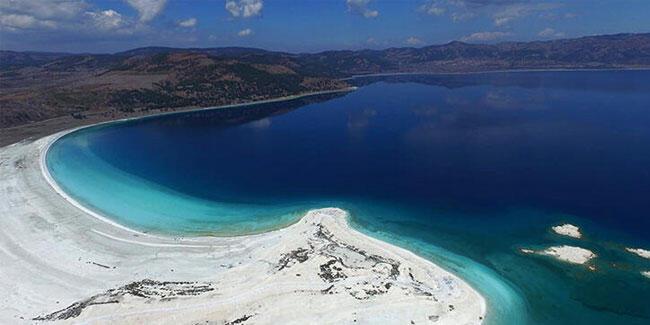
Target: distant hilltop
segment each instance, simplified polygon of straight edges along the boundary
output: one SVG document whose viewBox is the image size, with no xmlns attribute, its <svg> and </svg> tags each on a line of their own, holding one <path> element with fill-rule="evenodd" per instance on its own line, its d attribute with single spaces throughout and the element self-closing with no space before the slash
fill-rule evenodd
<svg viewBox="0 0 650 325">
<path fill-rule="evenodd" d="M 289 53 L 242 47 L 195 48 L 145 47 L 112 54 L 81 54 L 61 53 L 0 51 L 0 67 L 2 71 L 25 67 L 42 66 L 49 63 L 53 63 L 60 68 L 70 68 L 83 66 L 109 69 L 118 66 L 123 60 L 134 57 L 144 57 L 186 53 L 200 54 L 221 59 L 243 59 L 250 62 L 296 63 L 314 73 L 321 73 L 341 77 L 356 74 L 395 72 L 448 72 L 481 71 L 496 69 L 573 68 L 595 68 L 646 67 L 650 65 L 650 33 L 625 33 L 621 34 L 590 36 L 570 39 L 524 42 L 504 42 L 496 44 L 472 44 L 459 41 L 416 48 L 412 47 L 390 48 L 382 50 L 337 50 L 314 53 Z"/>
<path fill-rule="evenodd" d="M 519 42 L 507 42 L 495 44 L 471 44 L 458 41 L 418 48 L 409 47 L 378 50 L 340 50 L 315 53 L 289 53 L 250 48 L 233 47 L 219 48 L 185 48 L 147 47 L 111 54 L 84 54 L 0 51 L 0 127 L 13 126 L 64 115 L 92 112 L 129 112 L 168 108 L 212 106 L 278 97 L 316 91 L 340 89 L 350 86 L 342 79 L 355 75 L 385 73 L 407 73 L 412 72 L 433 73 L 470 72 L 527 69 L 591 69 L 650 68 L 650 33 L 606 35 L 547 41 Z"/>
</svg>

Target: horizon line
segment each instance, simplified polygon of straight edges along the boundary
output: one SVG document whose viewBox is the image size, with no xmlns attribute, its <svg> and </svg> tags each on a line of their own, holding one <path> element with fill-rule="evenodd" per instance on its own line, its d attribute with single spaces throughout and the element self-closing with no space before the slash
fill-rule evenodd
<svg viewBox="0 0 650 325">
<path fill-rule="evenodd" d="M 460 40 L 452 40 L 445 43 L 430 44 L 417 47 L 415 46 L 405 46 L 399 47 L 397 46 L 373 49 L 371 48 L 349 49 L 331 49 L 309 52 L 310 51 L 299 52 L 272 50 L 259 47 L 235 46 L 201 47 L 178 47 L 153 45 L 143 46 L 115 52 L 72 52 L 52 51 L 22 50 L 0 49 L 0 52 L 29 53 L 41 53 L 71 55 L 117 55 L 138 50 L 159 48 L 157 49 L 185 50 L 189 51 L 196 50 L 238 49 L 258 50 L 273 53 L 278 53 L 295 55 L 316 54 L 331 52 L 351 52 L 374 51 L 384 51 L 394 49 L 420 49 L 439 46 L 444 46 L 456 43 L 471 45 L 479 45 L 494 46 L 503 44 L 526 43 L 546 43 L 560 41 L 584 39 L 585 38 L 614 36 L 631 35 L 650 35 L 650 32 L 626 32 L 606 34 L 594 34 L 575 37 L 568 37 L 544 40 L 540 39 L 527 41 L 505 41 L 490 43 L 486 42 L 480 43 L 468 42 Z"/>
</svg>

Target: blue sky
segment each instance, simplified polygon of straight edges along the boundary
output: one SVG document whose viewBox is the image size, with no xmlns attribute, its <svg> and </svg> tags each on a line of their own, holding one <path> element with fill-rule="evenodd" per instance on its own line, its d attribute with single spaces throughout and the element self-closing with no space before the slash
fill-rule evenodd
<svg viewBox="0 0 650 325">
<path fill-rule="evenodd" d="M 491 43 L 505 41 L 543 40 L 625 32 L 650 32 L 650 0 L 555 0 L 543 1 L 521 0 L 210 0 L 0 0 L 0 49 L 78 52 L 113 52 L 145 46 L 204 47 L 245 46 L 295 52 L 312 52 L 330 49 L 380 48 L 437 44 L 458 40 L 475 43 Z"/>
</svg>

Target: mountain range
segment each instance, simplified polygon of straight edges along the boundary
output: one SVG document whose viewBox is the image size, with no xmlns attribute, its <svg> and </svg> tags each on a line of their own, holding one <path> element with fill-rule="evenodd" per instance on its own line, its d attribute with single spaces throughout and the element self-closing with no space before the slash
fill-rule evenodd
<svg viewBox="0 0 650 325">
<path fill-rule="evenodd" d="M 203 107 L 252 101 L 318 91 L 342 89 L 351 86 L 346 78 L 357 75 L 389 73 L 458 73 L 526 69 L 599 69 L 650 68 L 650 33 L 591 36 L 571 39 L 525 42 L 509 42 L 494 44 L 471 44 L 457 41 L 418 48 L 410 47 L 379 50 L 344 50 L 315 53 L 290 53 L 238 47 L 214 48 L 183 48 L 147 47 L 111 54 L 90 54 L 0 51 L 0 127 L 10 127 L 66 115 L 81 118 L 88 114 L 103 114 L 106 118 L 150 111 L 194 107 Z"/>
</svg>

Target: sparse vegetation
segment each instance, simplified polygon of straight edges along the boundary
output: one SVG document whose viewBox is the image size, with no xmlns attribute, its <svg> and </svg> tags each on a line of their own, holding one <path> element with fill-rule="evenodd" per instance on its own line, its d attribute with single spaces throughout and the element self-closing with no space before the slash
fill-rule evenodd
<svg viewBox="0 0 650 325">
<path fill-rule="evenodd" d="M 582 68 L 621 68 L 650 67 L 650 34 L 619 34 L 555 41 L 482 45 L 457 42 L 420 48 L 393 48 L 384 50 L 330 51 L 313 54 L 294 54 L 242 48 L 185 49 L 161 48 L 143 48 L 115 54 L 87 55 L 0 51 L 0 127 L 14 126 L 59 116 L 90 112 L 142 112 L 154 109 L 212 106 L 266 99 L 308 92 L 339 89 L 349 85 L 339 79 L 358 74 L 396 72 L 468 72 L 513 69 Z"/>
</svg>

